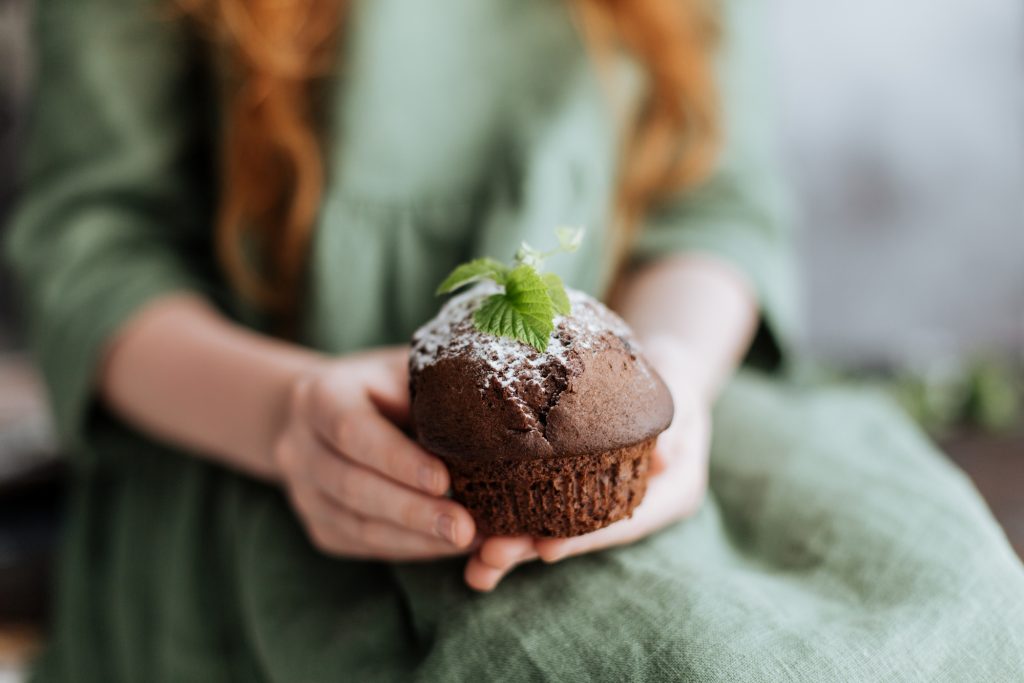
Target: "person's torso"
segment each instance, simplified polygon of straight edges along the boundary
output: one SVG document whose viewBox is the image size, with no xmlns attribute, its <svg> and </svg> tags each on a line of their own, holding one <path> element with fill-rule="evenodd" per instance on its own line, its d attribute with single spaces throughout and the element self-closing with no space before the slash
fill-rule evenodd
<svg viewBox="0 0 1024 683">
<path fill-rule="evenodd" d="M 553 244 L 557 225 L 585 225 L 588 234 L 580 253 L 554 258 L 550 264 L 571 286 L 597 293 L 607 283 L 606 236 L 619 142 L 606 96 L 566 2 L 550 0 L 443 0 L 426 4 L 416 0 L 377 0 L 355 4 L 342 37 L 338 72 L 327 96 L 325 155 L 328 177 L 309 261 L 308 297 L 305 309 L 304 342 L 332 353 L 403 341 L 438 309 L 434 288 L 452 267 L 471 257 L 485 255 L 508 260 L 523 240 L 542 248 Z"/>
</svg>

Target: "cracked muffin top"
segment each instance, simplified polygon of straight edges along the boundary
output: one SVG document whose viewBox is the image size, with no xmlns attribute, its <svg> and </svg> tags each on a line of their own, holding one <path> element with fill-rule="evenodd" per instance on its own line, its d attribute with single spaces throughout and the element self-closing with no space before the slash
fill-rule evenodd
<svg viewBox="0 0 1024 683">
<path fill-rule="evenodd" d="M 410 358 L 410 378 L 413 420 L 419 441 L 433 453 L 447 458 L 504 459 L 552 458 L 598 453 L 639 443 L 664 431 L 672 420 L 673 404 L 667 387 L 641 354 L 626 323 L 602 304 L 578 290 L 568 290 L 572 314 L 558 317 L 545 353 L 522 342 L 481 332 L 473 325 L 472 314 L 495 289 L 485 283 L 451 299 L 434 318 L 414 333 Z"/>
</svg>

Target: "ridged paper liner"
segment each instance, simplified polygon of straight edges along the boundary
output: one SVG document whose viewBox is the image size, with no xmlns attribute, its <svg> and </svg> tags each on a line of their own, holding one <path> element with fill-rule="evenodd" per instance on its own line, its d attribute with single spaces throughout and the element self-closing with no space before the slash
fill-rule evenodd
<svg viewBox="0 0 1024 683">
<path fill-rule="evenodd" d="M 480 532 L 490 535 L 525 535 L 555 537 L 573 536 L 596 530 L 629 516 L 644 497 L 655 437 L 628 447 L 596 454 L 546 459 L 509 459 L 485 462 L 472 462 L 454 459 L 446 460 L 452 476 L 453 498 L 465 506 L 473 516 Z"/>
</svg>

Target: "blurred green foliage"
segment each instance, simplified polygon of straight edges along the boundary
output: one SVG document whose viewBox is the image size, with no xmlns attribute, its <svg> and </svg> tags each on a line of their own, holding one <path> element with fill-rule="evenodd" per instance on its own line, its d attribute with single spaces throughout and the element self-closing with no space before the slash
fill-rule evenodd
<svg viewBox="0 0 1024 683">
<path fill-rule="evenodd" d="M 993 433 L 1024 431 L 1024 360 L 1016 362 L 1000 355 L 980 355 L 966 360 L 931 361 L 917 368 L 894 371 L 881 369 L 844 370 L 821 365 L 799 365 L 795 376 L 798 381 L 839 381 L 879 390 L 893 397 L 925 429 L 934 436 L 941 437 L 957 430 L 964 429 Z"/>
<path fill-rule="evenodd" d="M 945 433 L 956 427 L 967 427 L 989 432 L 1009 431 L 1019 426 L 1024 419 L 1024 372 L 1012 363 L 996 357 L 980 357 L 958 367 L 948 367 L 938 371 L 914 373 L 905 372 L 884 383 L 910 414 L 930 432 L 940 434 Z"/>
</svg>

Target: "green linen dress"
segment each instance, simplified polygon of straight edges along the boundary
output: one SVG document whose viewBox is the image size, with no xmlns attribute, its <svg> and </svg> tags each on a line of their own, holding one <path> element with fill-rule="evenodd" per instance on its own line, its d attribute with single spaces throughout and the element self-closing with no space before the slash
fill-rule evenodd
<svg viewBox="0 0 1024 683">
<path fill-rule="evenodd" d="M 144 437 L 121 424 L 95 401 L 93 380 L 102 345 L 126 318 L 156 296 L 179 290 L 201 291 L 230 315 L 256 328 L 263 324 L 230 295 L 212 260 L 211 234 L 220 97 L 224 87 L 207 49 L 161 0 L 38 0 L 39 73 L 23 197 L 7 250 L 23 284 L 32 339 L 51 389 L 58 430 L 73 458 L 74 476 L 52 642 L 35 675 L 43 681 L 391 681 L 397 680 L 1024 681 L 1024 571 L 974 490 L 889 403 L 861 390 L 793 384 L 777 371 L 747 366 L 728 387 L 715 410 L 710 495 L 697 516 L 629 547 L 517 570 L 492 594 L 475 595 L 462 584 L 462 559 L 415 565 L 329 559 L 312 549 L 280 491 Z M 554 0 L 375 0 L 357 3 L 342 45 L 341 68 L 323 98 L 329 178 L 311 255 L 302 342 L 334 354 L 403 341 L 438 308 L 432 289 L 454 264 L 474 255 L 509 256 L 521 239 L 547 246 L 556 224 L 585 224 L 590 232 L 583 252 L 558 258 L 553 266 L 575 287 L 599 293 L 608 280 L 604 238 L 620 137 L 565 3 Z M 764 361 L 785 346 L 796 317 L 783 206 L 773 170 L 758 38 L 760 2 L 732 0 L 724 7 L 725 43 L 721 64 L 728 142 L 718 173 L 704 187 L 654 210 L 633 256 L 639 261 L 682 250 L 711 252 L 738 264 L 758 286 L 766 322 L 757 350 Z"/>
</svg>

